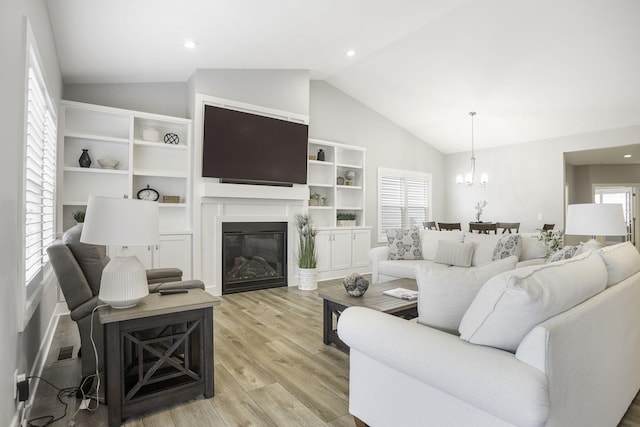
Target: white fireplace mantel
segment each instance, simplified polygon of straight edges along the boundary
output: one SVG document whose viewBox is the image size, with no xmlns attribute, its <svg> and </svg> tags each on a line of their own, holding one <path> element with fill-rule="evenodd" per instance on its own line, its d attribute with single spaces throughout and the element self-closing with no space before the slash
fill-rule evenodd
<svg viewBox="0 0 640 427">
<path fill-rule="evenodd" d="M 259 199 L 284 200 L 290 200 L 305 201 L 309 199 L 309 189 L 307 185 L 294 184 L 292 187 L 259 185 L 247 185 L 227 183 L 209 182 L 201 184 L 200 198 L 228 198 Z"/>
</svg>

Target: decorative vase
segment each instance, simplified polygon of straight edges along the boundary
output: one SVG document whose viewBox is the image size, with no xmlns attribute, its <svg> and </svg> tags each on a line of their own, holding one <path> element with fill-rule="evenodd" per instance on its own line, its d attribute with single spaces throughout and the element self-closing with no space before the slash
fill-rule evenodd
<svg viewBox="0 0 640 427">
<path fill-rule="evenodd" d="M 298 268 L 298 289 L 303 290 L 313 290 L 317 289 L 317 268 Z"/>
<path fill-rule="evenodd" d="M 354 273 L 348 276 L 343 280 L 343 284 L 347 293 L 351 296 L 356 297 L 361 297 L 367 290 L 369 285 L 369 281 L 362 276 Z"/>
<path fill-rule="evenodd" d="M 319 149 L 317 155 L 317 160 L 320 161 L 325 161 L 325 151 L 324 153 L 323 149 Z"/>
<path fill-rule="evenodd" d="M 82 153 L 79 159 L 79 163 L 80 167 L 87 168 L 89 168 L 92 162 L 90 156 L 88 152 L 88 149 L 82 149 Z"/>
</svg>

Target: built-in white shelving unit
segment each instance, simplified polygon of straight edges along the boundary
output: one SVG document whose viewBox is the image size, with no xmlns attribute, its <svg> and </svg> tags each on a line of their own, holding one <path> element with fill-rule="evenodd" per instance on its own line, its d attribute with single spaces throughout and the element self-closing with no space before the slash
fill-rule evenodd
<svg viewBox="0 0 640 427">
<path fill-rule="evenodd" d="M 180 118 L 69 101 L 62 101 L 59 129 L 59 167 L 58 230 L 63 231 L 74 225 L 73 212 L 86 209 L 87 198 L 92 195 L 136 198 L 139 190 L 148 186 L 159 192 L 160 222 L 161 241 L 181 241 L 177 247 L 188 247 L 188 259 L 181 258 L 180 264 L 189 266 L 184 272 L 186 278 L 191 277 L 191 244 L 192 240 L 191 207 L 192 203 L 191 162 L 192 124 L 190 119 Z M 147 268 L 156 267 L 167 262 L 171 266 L 170 257 L 155 252 Z M 83 149 L 87 149 L 92 161 L 89 168 L 80 167 L 79 158 Z M 119 162 L 115 169 L 101 169 L 97 159 L 113 159 Z M 176 134 L 179 139 L 178 144 L 164 143 L 164 136 L 168 134 Z M 158 140 L 145 140 L 145 130 L 157 130 Z M 162 196 L 179 196 L 179 203 L 165 203 Z M 157 252 L 162 245 L 153 249 Z M 182 251 L 172 250 L 174 254 Z"/>
<path fill-rule="evenodd" d="M 336 277 L 354 272 L 361 273 L 369 271 L 369 265 L 367 254 L 370 247 L 370 227 L 365 227 L 365 148 L 315 139 L 309 139 L 308 150 L 308 183 L 310 195 L 319 195 L 319 199 L 310 198 L 308 209 L 314 223 L 320 230 L 315 241 L 318 253 L 318 273 L 320 279 Z M 355 224 L 342 227 L 336 216 L 347 213 L 355 215 Z M 319 149 L 323 151 L 325 160 L 318 160 Z M 353 174 L 351 179 L 346 178 Z"/>
</svg>

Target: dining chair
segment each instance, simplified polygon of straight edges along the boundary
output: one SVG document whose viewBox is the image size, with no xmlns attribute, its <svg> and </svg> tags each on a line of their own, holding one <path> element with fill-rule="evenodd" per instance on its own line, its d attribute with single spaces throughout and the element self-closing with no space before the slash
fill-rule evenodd
<svg viewBox="0 0 640 427">
<path fill-rule="evenodd" d="M 448 230 L 446 231 L 455 230 L 462 230 L 461 227 L 461 223 L 445 223 L 439 222 L 437 223 L 439 230 Z"/>
<path fill-rule="evenodd" d="M 438 228 L 436 222 L 437 221 L 424 221 L 423 224 L 424 228 L 428 230 L 438 230 Z"/>
<path fill-rule="evenodd" d="M 497 222 L 495 226 L 499 229 L 502 229 L 502 234 L 504 234 L 508 232 L 510 234 L 519 232 L 520 223 L 518 223 Z"/>
<path fill-rule="evenodd" d="M 490 231 L 497 235 L 497 228 L 496 223 L 469 223 L 469 232 L 474 233 L 472 232 L 477 232 L 480 234 L 490 234 Z"/>
</svg>

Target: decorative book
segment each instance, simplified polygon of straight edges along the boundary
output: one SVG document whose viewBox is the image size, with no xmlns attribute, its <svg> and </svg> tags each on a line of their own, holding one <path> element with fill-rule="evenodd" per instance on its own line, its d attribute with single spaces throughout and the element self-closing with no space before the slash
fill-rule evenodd
<svg viewBox="0 0 640 427">
<path fill-rule="evenodd" d="M 413 300 L 417 299 L 418 295 L 418 291 L 408 289 L 404 288 L 395 288 L 389 290 L 383 291 L 383 294 L 390 296 L 407 300 Z"/>
</svg>

